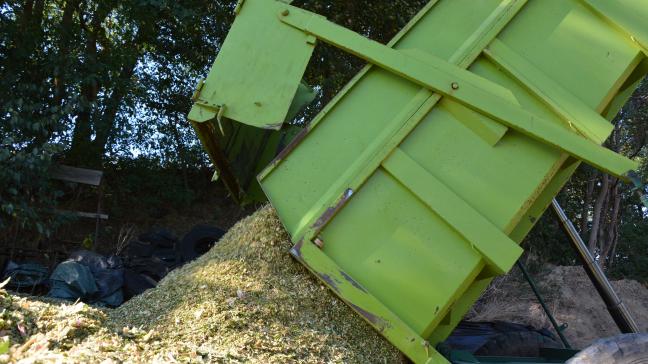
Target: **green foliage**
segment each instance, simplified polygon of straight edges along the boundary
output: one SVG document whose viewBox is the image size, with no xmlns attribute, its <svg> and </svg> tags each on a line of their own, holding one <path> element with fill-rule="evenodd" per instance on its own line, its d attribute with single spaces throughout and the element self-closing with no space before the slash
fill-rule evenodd
<svg viewBox="0 0 648 364">
<path fill-rule="evenodd" d="M 573 265 L 578 264 L 577 256 L 571 247 L 568 236 L 563 231 L 559 221 L 551 211 L 547 211 L 539 220 L 532 231 L 526 238 L 523 246 L 532 259 L 538 266 L 529 267 L 534 270 L 541 267 L 541 265 L 548 262 L 557 265 Z"/>
<path fill-rule="evenodd" d="M 622 239 L 617 250 L 616 259 L 616 263 L 612 265 L 609 270 L 610 275 L 617 278 L 628 278 L 643 281 L 648 281 L 648 219 L 643 219 L 632 221 L 628 221 L 623 225 L 621 234 Z"/>
<path fill-rule="evenodd" d="M 8 82 L 23 77 L 28 78 L 32 76 L 26 71 L 13 70 L 18 73 L 0 72 L 0 84 L 8 87 L 0 87 L 0 125 L 0 187 L 0 239 L 4 235 L 22 230 L 33 230 L 42 236 L 49 236 L 60 220 L 57 215 L 51 214 L 59 192 L 53 189 L 48 178 L 48 171 L 53 155 L 61 150 L 60 145 L 52 143 L 48 135 L 59 127 L 58 121 L 62 114 L 63 109 L 45 106 L 38 98 L 46 92 L 41 85 L 26 83 L 12 85 Z M 2 64 L 3 71 L 12 67 Z"/>
<path fill-rule="evenodd" d="M 166 161 L 187 166 L 204 164 L 203 151 L 197 152 L 188 124 L 181 121 L 188 108 L 192 85 L 199 74 L 204 73 L 215 56 L 215 45 L 222 39 L 232 18 L 233 1 L 209 2 L 195 0 L 165 1 L 136 0 L 132 1 L 26 0 L 3 2 L 0 6 L 0 144 L 0 234 L 5 236 L 20 229 L 31 229 L 46 237 L 56 225 L 51 211 L 57 196 L 48 179 L 48 171 L 54 153 L 61 152 L 65 163 L 81 167 L 100 168 L 107 157 L 143 154 L 158 157 L 163 154 Z"/>
<path fill-rule="evenodd" d="M 207 190 L 210 182 L 209 176 L 205 169 L 194 168 L 190 170 L 184 170 L 171 164 L 163 164 L 160 160 L 142 157 L 133 159 L 122 159 L 111 162 L 106 177 L 108 184 L 106 193 L 110 195 L 108 208 L 112 214 L 126 219 L 130 216 L 160 216 L 172 210 L 180 210 L 188 207 L 201 195 L 201 191 Z"/>
<path fill-rule="evenodd" d="M 11 139 L 6 138 L 0 151 L 0 183 L 3 187 L 0 191 L 0 232 L 7 232 L 11 227 L 13 231 L 27 229 L 36 231 L 43 236 L 48 236 L 60 221 L 57 215 L 51 212 L 60 193 L 50 185 L 47 175 L 53 148 L 47 145 L 40 148 L 35 147 L 30 150 L 17 150 L 12 147 Z"/>
<path fill-rule="evenodd" d="M 48 102 L 51 87 L 41 81 L 50 70 L 48 53 L 38 48 L 43 44 L 46 36 L 40 25 L 49 22 L 44 16 L 39 25 L 32 17 L 25 16 L 27 9 L 18 7 L 16 2 L 4 2 L 0 7 L 0 222 L 0 238 L 23 229 L 32 229 L 45 236 L 49 235 L 58 220 L 51 210 L 58 192 L 52 189 L 47 178 L 47 173 L 52 155 L 60 150 L 53 142 L 51 136 L 63 127 L 63 115 L 70 110 L 60 105 L 56 105 Z M 36 13 L 45 12 L 44 7 L 32 5 L 31 9 Z"/>
</svg>

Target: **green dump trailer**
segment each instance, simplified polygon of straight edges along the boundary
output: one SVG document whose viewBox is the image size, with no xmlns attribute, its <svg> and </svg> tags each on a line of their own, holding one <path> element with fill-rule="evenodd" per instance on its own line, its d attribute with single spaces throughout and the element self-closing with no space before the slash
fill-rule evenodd
<svg viewBox="0 0 648 364">
<path fill-rule="evenodd" d="M 258 176 L 259 185 L 276 210 L 295 244 L 290 253 L 386 338 L 415 363 L 471 362 L 471 358 L 442 356 L 435 347 L 444 341 L 495 276 L 508 272 L 523 252 L 519 245 L 582 161 L 627 182 L 638 164 L 601 146 L 614 129 L 610 122 L 648 71 L 648 0 L 431 0 L 389 44 L 383 45 L 330 22 L 323 17 L 290 5 L 290 1 L 244 0 L 236 8 L 237 17 L 207 79 L 200 84 L 189 117 L 233 195 L 241 197 L 250 186 L 239 177 L 250 172 L 237 172 L 222 146 L 233 124 L 269 137 L 287 132 L 289 118 L 306 99 L 300 82 L 317 42 L 325 42 L 367 61 L 367 65 L 308 126 L 301 131 Z"/>
</svg>

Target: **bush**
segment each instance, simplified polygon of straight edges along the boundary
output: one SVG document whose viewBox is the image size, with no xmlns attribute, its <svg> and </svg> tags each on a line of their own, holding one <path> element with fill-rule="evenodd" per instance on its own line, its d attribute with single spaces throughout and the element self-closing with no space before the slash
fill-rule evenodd
<svg viewBox="0 0 648 364">
<path fill-rule="evenodd" d="M 0 240 L 9 240 L 8 234 L 16 234 L 20 231 L 32 231 L 37 232 L 39 236 L 49 237 L 57 225 L 62 221 L 61 216 L 52 213 L 56 202 L 56 198 L 60 196 L 61 192 L 52 187 L 48 174 L 52 159 L 52 155 L 57 151 L 56 147 L 49 145 L 32 148 L 20 148 L 9 138 L 5 138 L 0 153 L 0 183 L 3 187 L 0 191 Z"/>
</svg>

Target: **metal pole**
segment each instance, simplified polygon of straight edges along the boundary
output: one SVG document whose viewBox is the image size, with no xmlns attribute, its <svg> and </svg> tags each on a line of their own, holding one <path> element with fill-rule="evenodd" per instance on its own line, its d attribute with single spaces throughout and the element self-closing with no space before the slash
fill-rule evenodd
<svg viewBox="0 0 648 364">
<path fill-rule="evenodd" d="M 627 307 L 621 300 L 614 290 L 602 269 L 597 263 L 577 231 L 557 201 L 553 198 L 552 203 L 554 211 L 559 218 L 565 231 L 569 235 L 572 245 L 578 254 L 585 270 L 596 289 L 606 305 L 610 314 L 622 333 L 639 333 L 639 329 L 636 323 L 632 317 Z"/>
<path fill-rule="evenodd" d="M 561 328 L 556 321 L 541 295 L 535 283 L 522 263 L 518 260 L 516 263 L 518 267 L 531 287 L 533 291 L 555 330 L 563 344 L 564 348 L 568 349 L 572 348 L 564 335 Z"/>
</svg>

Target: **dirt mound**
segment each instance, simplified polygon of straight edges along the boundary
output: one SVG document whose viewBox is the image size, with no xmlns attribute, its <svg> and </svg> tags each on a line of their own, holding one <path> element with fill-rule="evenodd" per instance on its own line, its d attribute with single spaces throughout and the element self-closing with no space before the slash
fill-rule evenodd
<svg viewBox="0 0 648 364">
<path fill-rule="evenodd" d="M 401 361 L 401 355 L 343 303 L 335 297 L 287 254 L 290 243 L 273 210 L 267 207 L 239 223 L 208 253 L 196 261 L 170 274 L 158 286 L 115 310 L 101 311 L 82 305 L 62 305 L 38 304 L 61 314 L 38 318 L 36 326 L 44 328 L 12 344 L 12 360 L 23 359 L 27 361 L 54 360 L 69 362 L 100 362 L 106 360 L 138 362 L 250 362 L 255 363 L 282 362 L 308 362 L 393 363 Z M 53 330 L 64 332 L 66 338 L 65 345 L 58 345 Z M 82 323 L 83 331 L 68 335 L 78 322 Z M 26 310 L 37 313 L 28 300 Z M 49 328 L 53 320 L 59 320 L 59 326 Z"/>
<path fill-rule="evenodd" d="M 564 332 L 572 346 L 583 348 L 599 338 L 614 336 L 620 333 L 582 267 L 578 266 L 549 266 L 533 277 L 547 303 L 559 324 L 565 323 L 569 326 Z M 521 276 L 516 270 L 508 275 L 496 280 L 470 314 L 469 319 L 482 321 L 503 320 L 540 327 L 550 327 L 549 321 L 526 281 Z M 626 304 L 642 331 L 648 331 L 648 289 L 639 282 L 630 280 L 619 280 L 611 283 L 622 300 Z"/>
</svg>

